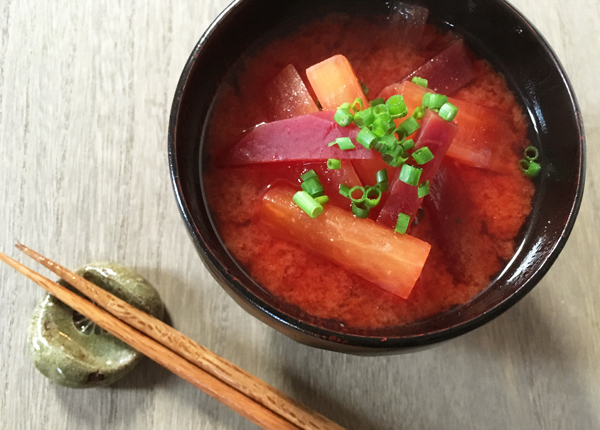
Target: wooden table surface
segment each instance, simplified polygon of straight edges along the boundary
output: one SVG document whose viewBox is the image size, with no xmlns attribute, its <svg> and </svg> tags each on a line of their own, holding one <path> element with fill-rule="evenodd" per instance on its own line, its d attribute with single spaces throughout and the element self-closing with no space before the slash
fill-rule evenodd
<svg viewBox="0 0 600 430">
<path fill-rule="evenodd" d="M 96 260 L 113 260 L 135 269 L 159 288 L 175 327 L 224 357 L 350 429 L 600 429 L 600 297 L 599 283 L 600 175 L 595 170 L 600 164 L 600 93 L 597 76 L 600 69 L 600 2 L 596 0 L 513 0 L 513 4 L 531 20 L 550 42 L 571 78 L 582 109 L 587 135 L 588 169 L 584 202 L 569 242 L 548 275 L 523 301 L 494 321 L 465 336 L 421 353 L 381 358 L 365 358 L 317 350 L 295 343 L 242 311 L 205 271 L 186 233 L 174 199 L 169 178 L 166 149 L 168 118 L 173 94 L 181 70 L 194 44 L 214 17 L 228 4 L 229 0 L 100 1 L 42 2 L 34 0 L 1 0 L 0 5 L 0 204 L 0 250 L 17 257 L 12 243 L 20 241 L 71 268 Z M 26 329 L 35 305 L 43 295 L 38 287 L 4 265 L 0 270 L 0 429 L 251 429 L 255 426 L 187 383 L 147 360 L 127 377 L 108 389 L 73 390 L 50 384 L 33 366 L 26 351 Z"/>
</svg>

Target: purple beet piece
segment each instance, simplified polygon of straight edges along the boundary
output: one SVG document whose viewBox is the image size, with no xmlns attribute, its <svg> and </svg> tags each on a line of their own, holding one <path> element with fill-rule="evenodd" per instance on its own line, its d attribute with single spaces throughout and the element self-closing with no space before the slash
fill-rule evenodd
<svg viewBox="0 0 600 430">
<path fill-rule="evenodd" d="M 368 150 L 360 144 L 356 143 L 355 139 L 359 129 L 353 125 L 346 127 L 339 126 L 334 120 L 334 112 L 324 111 L 318 113 L 306 115 L 259 125 L 243 137 L 232 149 L 221 156 L 219 164 L 223 166 L 235 166 L 283 161 L 291 163 L 296 162 L 325 161 L 331 158 L 343 160 L 352 159 L 370 159 L 375 156 L 374 151 Z M 340 150 L 338 146 L 329 147 L 328 144 L 340 137 L 350 137 L 355 145 L 355 149 L 345 150 Z"/>
<path fill-rule="evenodd" d="M 450 95 L 469 83 L 475 76 L 475 72 L 473 64 L 472 55 L 462 39 L 454 42 L 439 54 L 424 64 L 407 76 L 404 80 L 410 80 L 414 77 L 417 76 L 428 80 L 428 88 L 438 93 Z"/>
<path fill-rule="evenodd" d="M 446 121 L 433 111 L 427 111 L 423 119 L 419 136 L 415 145 L 415 150 L 424 147 L 428 147 L 434 156 L 432 160 L 418 167 L 423 169 L 419 182 L 420 184 L 432 179 L 436 174 L 447 151 L 458 131 L 458 127 L 454 124 Z M 417 187 L 405 183 L 394 177 L 394 182 L 390 184 L 389 196 L 379 214 L 377 221 L 391 228 L 395 228 L 399 213 L 403 213 L 410 216 L 412 222 L 423 199 L 418 197 Z"/>
<path fill-rule="evenodd" d="M 399 1 L 392 1 L 390 4 L 390 11 L 388 17 L 388 19 L 393 25 L 402 27 L 402 34 L 399 36 L 403 43 L 416 44 L 420 43 L 422 39 L 429 12 L 427 8 L 420 6 L 406 3 Z"/>
</svg>

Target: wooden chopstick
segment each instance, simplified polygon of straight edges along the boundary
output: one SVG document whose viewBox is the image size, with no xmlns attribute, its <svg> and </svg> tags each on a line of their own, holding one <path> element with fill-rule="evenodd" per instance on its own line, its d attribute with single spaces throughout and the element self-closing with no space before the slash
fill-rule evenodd
<svg viewBox="0 0 600 430">
<path fill-rule="evenodd" d="M 97 308 L 93 304 L 8 257 L 0 252 L 0 259 L 39 284 L 65 303 L 150 358 L 187 380 L 265 429 L 284 429 L 339 430 L 343 428 L 319 414 L 298 403 L 269 385 L 208 350 L 159 320 L 133 307 L 90 282 L 23 245 L 16 245 L 19 249 L 58 275 L 93 301 L 114 315 L 111 315 Z M 144 336 L 140 331 L 146 333 L 149 337 Z"/>
</svg>

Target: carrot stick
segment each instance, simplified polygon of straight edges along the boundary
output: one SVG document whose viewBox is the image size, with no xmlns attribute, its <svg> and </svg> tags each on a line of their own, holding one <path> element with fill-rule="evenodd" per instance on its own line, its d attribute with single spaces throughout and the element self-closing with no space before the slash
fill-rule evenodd
<svg viewBox="0 0 600 430">
<path fill-rule="evenodd" d="M 419 277 L 430 250 L 430 245 L 412 236 L 397 234 L 391 229 L 385 227 L 369 219 L 358 219 L 348 211 L 332 206 L 327 206 L 322 214 L 313 220 L 291 201 L 295 192 L 293 188 L 280 186 L 270 189 L 263 198 L 260 216 L 263 223 L 275 229 L 288 239 L 322 255 L 351 272 L 368 280 L 390 292 L 403 298 L 407 298 Z"/>
<path fill-rule="evenodd" d="M 367 100 L 357 77 L 349 61 L 342 55 L 336 55 L 327 59 L 308 68 L 306 71 L 308 79 L 320 103 L 324 110 L 336 110 L 342 103 L 352 103 L 358 97 L 362 98 L 363 102 L 367 104 Z"/>
</svg>

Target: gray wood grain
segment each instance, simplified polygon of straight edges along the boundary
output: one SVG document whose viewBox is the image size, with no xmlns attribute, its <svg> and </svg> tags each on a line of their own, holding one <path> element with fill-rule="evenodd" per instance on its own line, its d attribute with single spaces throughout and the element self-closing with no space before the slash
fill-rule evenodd
<svg viewBox="0 0 600 430">
<path fill-rule="evenodd" d="M 212 350 L 350 429 L 600 429 L 600 317 L 599 262 L 600 162 L 600 90 L 596 79 L 600 64 L 600 3 L 595 0 L 513 0 L 514 4 L 542 31 L 561 59 L 570 76 L 582 109 L 588 140 L 588 171 L 585 200 L 571 239 L 548 275 L 522 302 L 496 320 L 470 334 L 421 353 L 383 358 L 361 358 L 316 350 L 294 343 L 243 312 L 217 285 L 199 261 L 182 224 L 170 187 L 166 155 L 167 124 L 171 100 L 181 69 L 198 37 L 228 1 L 68 1 L 3 0 L 0 4 L 0 199 L 0 250 L 17 256 L 11 245 L 18 240 L 72 268 L 93 260 L 113 260 L 136 269 L 158 287 L 172 318 L 174 326 Z M 25 344 L 26 325 L 42 291 L 7 267 L 0 267 L 0 429 L 173 429 L 250 429 L 256 427 L 198 390 L 148 361 L 112 388 L 79 391 L 51 385 L 29 362 Z"/>
</svg>

